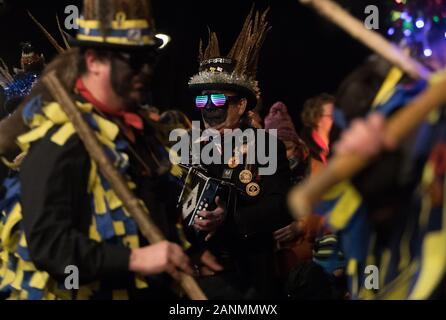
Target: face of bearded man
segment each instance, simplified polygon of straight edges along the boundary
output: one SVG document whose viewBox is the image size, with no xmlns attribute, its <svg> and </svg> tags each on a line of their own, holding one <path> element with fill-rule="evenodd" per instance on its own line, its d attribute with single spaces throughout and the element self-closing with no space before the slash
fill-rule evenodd
<svg viewBox="0 0 446 320">
<path fill-rule="evenodd" d="M 121 98 L 124 105 L 129 109 L 133 109 L 147 102 L 148 95 L 150 90 L 151 81 L 153 74 L 153 64 L 142 60 L 133 59 L 132 54 L 118 53 L 112 55 L 111 60 L 111 69 L 110 78 L 113 91 Z"/>
</svg>

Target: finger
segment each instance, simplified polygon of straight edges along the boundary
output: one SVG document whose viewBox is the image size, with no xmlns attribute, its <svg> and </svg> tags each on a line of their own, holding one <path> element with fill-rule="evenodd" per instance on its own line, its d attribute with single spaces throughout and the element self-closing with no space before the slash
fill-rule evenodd
<svg viewBox="0 0 446 320">
<path fill-rule="evenodd" d="M 171 253 L 169 257 L 169 261 L 175 266 L 181 270 L 189 274 L 193 274 L 193 270 L 190 265 L 190 261 L 189 257 L 185 254 L 180 246 L 176 245 L 172 245 Z"/>
<path fill-rule="evenodd" d="M 180 274 L 176 268 L 172 265 L 168 265 L 166 268 L 166 272 L 173 278 L 176 280 L 180 281 Z"/>
<path fill-rule="evenodd" d="M 275 231 L 274 234 L 278 234 L 284 232 L 288 227 L 289 226 L 282 228 Z"/>
<path fill-rule="evenodd" d="M 220 196 L 217 196 L 215 199 L 215 203 L 217 206 L 217 208 L 223 208 L 223 206 Z"/>
<path fill-rule="evenodd" d="M 201 257 L 201 262 L 209 268 L 214 271 L 221 271 L 224 269 L 223 266 L 220 265 L 215 257 L 209 251 L 205 251 Z"/>
<path fill-rule="evenodd" d="M 217 207 L 213 212 L 212 210 L 212 215 L 221 217 L 224 213 L 225 211 L 223 207 Z"/>
<path fill-rule="evenodd" d="M 277 237 L 276 240 L 276 241 L 281 242 L 287 241 L 288 237 L 287 235 L 281 235 Z"/>
<path fill-rule="evenodd" d="M 378 130 L 382 129 L 385 123 L 385 119 L 383 115 L 382 114 L 378 112 L 374 112 L 368 116 L 367 120 L 370 127 L 375 129 Z"/>
<path fill-rule="evenodd" d="M 212 212 L 206 211 L 201 211 L 197 213 L 197 216 L 203 218 L 203 219 L 207 219 L 211 218 L 212 214 Z"/>
<path fill-rule="evenodd" d="M 206 242 L 210 240 L 213 236 L 215 233 L 216 232 L 210 232 L 205 238 L 205 240 Z"/>
<path fill-rule="evenodd" d="M 198 227 L 199 227 L 204 230 L 205 230 L 211 227 L 212 225 L 212 221 L 208 219 L 204 220 L 201 220 L 197 218 L 195 221 L 195 225 Z"/>
</svg>

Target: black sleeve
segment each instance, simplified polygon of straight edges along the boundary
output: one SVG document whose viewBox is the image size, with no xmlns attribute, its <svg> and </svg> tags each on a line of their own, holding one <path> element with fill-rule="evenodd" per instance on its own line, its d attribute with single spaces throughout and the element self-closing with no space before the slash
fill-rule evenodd
<svg viewBox="0 0 446 320">
<path fill-rule="evenodd" d="M 71 137 L 63 147 L 59 146 L 50 141 L 51 131 L 47 136 L 32 146 L 21 167 L 20 178 L 22 186 L 22 200 L 23 222 L 31 259 L 39 270 L 47 271 L 56 281 L 63 281 L 67 276 L 64 272 L 67 265 L 76 265 L 79 269 L 80 282 L 84 283 L 127 272 L 130 252 L 128 248 L 90 240 L 88 236 L 88 227 L 91 221 L 91 212 L 87 189 L 89 170 L 89 157 L 82 143 L 77 136 Z"/>
<path fill-rule="evenodd" d="M 277 170 L 274 175 L 266 176 L 262 176 L 260 185 L 261 187 L 261 192 L 259 196 L 254 198 L 249 199 L 244 203 L 237 206 L 235 217 L 235 222 L 239 231 L 245 238 L 260 233 L 271 233 L 286 225 L 292 221 L 291 217 L 287 208 L 286 201 L 286 196 L 290 186 L 290 175 L 289 162 L 286 156 L 286 150 L 284 144 L 278 140 L 277 155 Z"/>
</svg>

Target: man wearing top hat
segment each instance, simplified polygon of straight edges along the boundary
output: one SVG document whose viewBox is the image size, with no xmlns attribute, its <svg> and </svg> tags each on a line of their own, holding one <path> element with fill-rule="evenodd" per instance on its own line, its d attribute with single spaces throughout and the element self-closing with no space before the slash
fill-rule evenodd
<svg viewBox="0 0 446 320">
<path fill-rule="evenodd" d="M 270 147 L 268 140 L 260 141 L 245 139 L 240 147 L 231 150 L 232 156 L 221 164 L 202 165 L 209 176 L 230 183 L 234 186 L 230 191 L 216 197 L 214 206 L 205 208 L 196 215 L 193 225 L 194 232 L 188 234 L 205 248 L 209 248 L 224 268 L 223 272 L 210 272 L 205 268 L 196 266 L 200 276 L 200 284 L 210 298 L 265 298 L 274 296 L 273 231 L 286 225 L 289 218 L 285 203 L 285 197 L 289 183 L 289 171 L 284 145 L 273 138 L 273 143 L 277 143 L 277 149 Z M 200 71 L 190 79 L 189 86 L 194 95 L 196 107 L 200 109 L 205 128 L 217 130 L 221 135 L 222 146 L 214 148 L 223 154 L 228 146 L 224 130 L 245 129 L 250 128 L 247 115 L 249 111 L 255 108 L 260 97 L 260 92 L 256 79 L 256 72 L 260 49 L 269 29 L 266 20 L 266 12 L 262 15 L 257 14 L 255 20 L 252 9 L 238 38 L 229 54 L 225 56 L 221 55 L 216 34 L 211 32 L 209 44 L 203 53 L 200 47 Z M 263 175 L 259 173 L 262 166 L 257 160 L 253 164 L 243 160 L 250 148 L 257 150 L 262 147 L 265 152 L 278 150 L 273 157 L 277 162 L 277 169 L 273 174 Z M 215 138 L 211 143 L 217 143 Z"/>
<path fill-rule="evenodd" d="M 17 139 L 20 146 L 27 154 L 21 166 L 19 178 L 6 181 L 7 196 L 0 204 L 3 214 L 0 221 L 1 245 L 0 290 L 8 292 L 13 299 L 112 299 L 173 297 L 164 272 L 177 279 L 180 271 L 192 273 L 189 259 L 178 244 L 166 241 L 150 246 L 140 237 L 136 223 L 124 208 L 122 203 L 90 157 L 62 109 L 47 92 L 43 84 L 37 83 L 21 114 L 29 130 Z M 72 48 L 59 56 L 44 70 L 44 74 L 53 71 L 75 100 L 85 120 L 95 132 L 105 151 L 137 196 L 147 205 L 155 221 L 170 241 L 178 240 L 174 210 L 170 210 L 166 175 L 170 168 L 170 162 L 155 137 L 153 130 L 137 113 L 137 107 L 142 104 L 152 69 L 154 57 L 160 44 L 154 33 L 154 27 L 148 2 L 143 0 L 108 1 L 102 0 L 85 0 L 83 14 L 79 21 L 79 31 Z"/>
</svg>

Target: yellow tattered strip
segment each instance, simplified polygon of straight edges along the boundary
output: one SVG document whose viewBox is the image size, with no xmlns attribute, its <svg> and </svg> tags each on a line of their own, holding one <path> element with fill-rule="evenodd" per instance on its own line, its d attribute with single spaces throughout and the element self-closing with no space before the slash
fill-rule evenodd
<svg viewBox="0 0 446 320">
<path fill-rule="evenodd" d="M 423 240 L 422 249 L 421 264 L 420 275 L 419 275 L 413 290 L 408 298 L 414 300 L 428 299 L 440 283 L 444 276 L 446 271 L 446 250 L 442 250 L 446 241 L 446 204 L 443 202 L 442 215 L 442 228 L 438 231 L 433 231 L 428 233 Z M 443 191 L 444 193 L 443 198 L 446 202 L 446 179 L 443 177 Z"/>
<path fill-rule="evenodd" d="M 126 234 L 125 227 L 124 223 L 121 221 L 113 221 L 113 225 L 115 233 L 118 236 L 124 236 Z"/>
<path fill-rule="evenodd" d="M 54 124 L 50 121 L 48 120 L 43 123 L 43 124 L 36 128 L 22 135 L 17 138 L 17 141 L 19 145 L 24 151 L 28 150 L 29 146 L 30 143 L 35 141 L 44 137 L 48 130 L 52 128 Z"/>
<path fill-rule="evenodd" d="M 114 143 L 115 142 L 113 142 L 107 138 L 103 136 L 98 133 L 96 133 L 96 136 L 99 141 L 106 146 L 112 150 L 110 151 L 117 152 L 115 151 L 114 151 L 116 147 Z"/>
<path fill-rule="evenodd" d="M 133 249 L 135 248 L 139 248 L 139 239 L 137 235 L 131 235 L 123 237 L 123 241 L 125 245 L 129 248 Z"/>
<path fill-rule="evenodd" d="M 352 279 L 351 282 L 352 280 L 351 290 L 354 295 L 357 295 L 359 289 L 358 276 L 358 263 L 356 259 L 350 259 L 348 262 L 346 270 L 347 275 Z"/>
<path fill-rule="evenodd" d="M 379 105 L 384 103 L 390 99 L 393 94 L 394 94 L 395 90 L 394 90 L 398 83 L 402 78 L 404 74 L 401 70 L 395 67 L 393 67 L 389 72 L 380 89 L 372 105 L 373 109 Z"/>
<path fill-rule="evenodd" d="M 127 290 L 113 290 L 112 295 L 112 299 L 115 300 L 128 300 L 129 298 Z"/>
<path fill-rule="evenodd" d="M 60 146 L 63 146 L 72 135 L 76 132 L 74 126 L 70 123 L 66 123 L 51 137 L 51 141 Z"/>
<path fill-rule="evenodd" d="M 42 108 L 42 111 L 47 118 L 51 121 L 56 124 L 62 124 L 68 122 L 69 120 L 65 112 L 64 112 L 59 104 L 55 102 L 52 102 Z"/>
<path fill-rule="evenodd" d="M 48 120 L 46 117 L 40 114 L 34 114 L 33 117 L 28 124 L 29 127 L 31 128 L 35 128 L 41 125 Z"/>
<path fill-rule="evenodd" d="M 36 271 L 31 278 L 30 283 L 30 287 L 42 290 L 45 288 L 47 283 L 49 279 L 49 274 L 45 272 L 41 271 Z"/>
<path fill-rule="evenodd" d="M 91 240 L 95 240 L 95 241 L 99 242 L 102 240 L 100 235 L 97 230 L 96 219 L 93 215 L 92 219 L 92 223 L 90 224 L 89 231 L 89 237 Z"/>
<path fill-rule="evenodd" d="M 339 183 L 334 186 L 331 188 L 323 195 L 322 200 L 326 201 L 329 200 L 333 200 L 339 197 L 347 190 L 350 185 L 349 183 L 344 181 L 344 182 Z"/>
<path fill-rule="evenodd" d="M 140 275 L 136 275 L 135 278 L 135 285 L 137 289 L 144 289 L 149 287 L 146 280 L 141 276 Z"/>
<path fill-rule="evenodd" d="M 10 213 L 4 226 L 2 230 L 1 237 L 1 241 L 3 249 L 7 248 L 11 250 L 9 251 L 14 251 L 18 240 L 19 240 L 17 235 L 13 235 L 11 234 L 12 230 L 21 219 L 22 217 L 21 212 L 21 208 L 20 204 L 16 204 L 13 209 L 11 213 Z"/>
<path fill-rule="evenodd" d="M 2 282 L 1 283 L 0 288 L 3 288 L 10 284 L 14 281 L 15 277 L 15 272 L 11 270 L 8 269 L 7 268 L 3 274 Z"/>
<path fill-rule="evenodd" d="M 185 250 L 189 249 L 192 246 L 190 242 L 188 241 L 186 236 L 184 232 L 184 229 L 181 223 L 177 223 L 176 226 L 177 232 L 183 248 Z"/>
<path fill-rule="evenodd" d="M 19 290 L 22 288 L 22 284 L 24 276 L 24 270 L 21 270 L 18 265 L 15 273 L 15 277 L 13 283 L 12 281 L 11 285 L 14 289 Z"/>
<path fill-rule="evenodd" d="M 102 136 L 110 141 L 114 141 L 119 133 L 119 127 L 115 124 L 114 123 L 99 116 L 93 113 L 93 117 L 97 124 L 99 129 L 99 131 Z"/>
<path fill-rule="evenodd" d="M 88 182 L 87 192 L 90 193 L 91 193 L 96 183 L 99 183 L 99 178 L 97 174 L 97 167 L 96 163 L 92 160 L 91 159 L 90 165 L 91 169 L 90 170 Z"/>
<path fill-rule="evenodd" d="M 111 210 L 114 210 L 122 206 L 123 204 L 122 202 L 113 190 L 107 190 L 106 192 L 106 196 L 108 203 L 109 206 Z"/>
<path fill-rule="evenodd" d="M 101 184 L 97 181 L 98 182 L 94 185 L 93 192 L 94 201 L 95 211 L 98 214 L 105 214 L 106 212 L 105 192 Z"/>
<path fill-rule="evenodd" d="M 338 201 L 329 216 L 329 224 L 336 229 L 339 230 L 345 227 L 353 216 L 361 204 L 362 200 L 361 196 L 355 188 L 351 185 L 344 193 Z"/>
<path fill-rule="evenodd" d="M 76 299 L 77 300 L 89 300 L 93 293 L 93 291 L 91 287 L 89 286 L 81 286 L 77 292 Z"/>
</svg>

